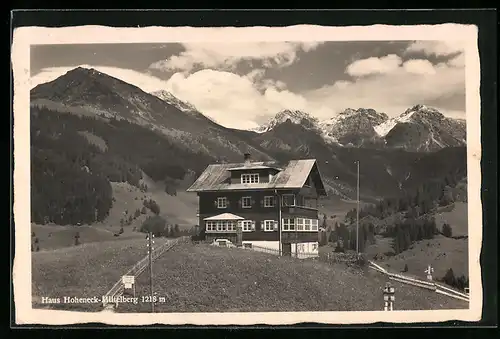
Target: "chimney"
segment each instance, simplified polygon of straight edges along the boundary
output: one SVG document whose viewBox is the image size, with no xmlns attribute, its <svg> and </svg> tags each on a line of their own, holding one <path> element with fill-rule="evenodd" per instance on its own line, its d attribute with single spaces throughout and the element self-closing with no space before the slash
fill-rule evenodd
<svg viewBox="0 0 500 339">
<path fill-rule="evenodd" d="M 246 166 L 249 165 L 250 165 L 251 159 L 251 154 L 249 153 L 245 153 L 244 156 L 244 162 Z"/>
</svg>

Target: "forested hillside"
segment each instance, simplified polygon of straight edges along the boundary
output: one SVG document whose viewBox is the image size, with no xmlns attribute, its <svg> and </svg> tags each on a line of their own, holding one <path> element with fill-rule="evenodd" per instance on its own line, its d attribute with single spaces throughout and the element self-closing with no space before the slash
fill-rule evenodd
<svg viewBox="0 0 500 339">
<path fill-rule="evenodd" d="M 182 179 L 189 170 L 199 174 L 212 159 L 208 156 L 172 144 L 160 134 L 125 120 L 109 119 L 98 117 L 85 117 L 53 111 L 40 107 L 31 107 L 32 208 L 32 221 L 38 223 L 74 224 L 101 221 L 106 217 L 113 202 L 110 182 L 127 182 L 140 188 L 141 170 L 154 180 L 168 182 L 173 179 Z M 105 150 L 95 145 L 81 132 L 93 135 L 103 140 L 106 144 Z"/>
</svg>

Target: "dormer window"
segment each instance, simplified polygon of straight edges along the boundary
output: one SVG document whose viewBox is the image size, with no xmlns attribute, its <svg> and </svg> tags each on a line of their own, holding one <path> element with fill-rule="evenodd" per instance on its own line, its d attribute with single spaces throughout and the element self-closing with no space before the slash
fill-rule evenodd
<svg viewBox="0 0 500 339">
<path fill-rule="evenodd" d="M 245 184 L 250 183 L 259 183 L 259 174 L 257 173 L 252 173 L 250 174 L 242 174 L 241 177 L 241 183 Z"/>
</svg>

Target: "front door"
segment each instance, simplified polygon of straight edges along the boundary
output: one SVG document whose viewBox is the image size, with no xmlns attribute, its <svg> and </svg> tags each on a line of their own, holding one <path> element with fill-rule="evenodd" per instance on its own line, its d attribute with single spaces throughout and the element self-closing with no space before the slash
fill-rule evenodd
<svg viewBox="0 0 500 339">
<path fill-rule="evenodd" d="M 282 246 L 283 256 L 291 256 L 291 243 L 286 243 L 282 244 Z"/>
</svg>

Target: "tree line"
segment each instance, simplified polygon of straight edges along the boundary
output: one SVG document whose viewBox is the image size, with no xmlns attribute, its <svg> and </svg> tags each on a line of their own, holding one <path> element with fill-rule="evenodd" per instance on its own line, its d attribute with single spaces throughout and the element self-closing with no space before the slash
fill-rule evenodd
<svg viewBox="0 0 500 339">
<path fill-rule="evenodd" d="M 154 180 L 167 182 L 171 185 L 172 180 L 182 179 L 189 169 L 200 173 L 210 161 L 210 157 L 176 146 L 159 133 L 124 120 L 111 119 L 107 121 L 97 117 L 80 116 L 73 114 L 53 111 L 43 107 L 31 107 L 31 210 L 32 221 L 38 223 L 74 224 L 101 221 L 108 215 L 113 202 L 111 182 L 125 182 L 145 190 L 145 185 L 141 183 L 142 171 Z M 98 136 L 106 142 L 107 149 L 103 151 L 89 142 L 80 132 L 86 131 Z"/>
<path fill-rule="evenodd" d="M 349 227 L 344 223 L 340 223 L 336 222 L 334 228 L 327 226 L 326 219 L 326 215 L 324 215 L 322 226 L 326 231 L 320 232 L 319 246 L 325 245 L 329 242 L 337 244 L 335 250 L 339 252 L 344 252 L 347 250 L 356 250 L 356 244 L 359 242 L 358 248 L 360 252 L 364 252 L 367 246 L 375 243 L 375 228 L 373 224 L 369 222 L 364 222 L 359 225 L 358 232 L 355 227 Z"/>
<path fill-rule="evenodd" d="M 154 215 L 156 216 L 151 216 L 146 219 L 141 226 L 140 231 L 145 233 L 152 232 L 155 237 L 165 237 L 174 238 L 184 236 L 193 235 L 194 230 L 190 229 L 186 230 L 185 228 L 181 230 L 178 224 L 171 225 L 167 225 L 167 221 L 162 217 L 158 215 Z"/>
</svg>

